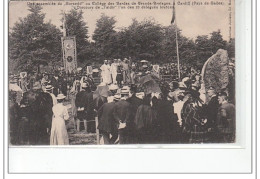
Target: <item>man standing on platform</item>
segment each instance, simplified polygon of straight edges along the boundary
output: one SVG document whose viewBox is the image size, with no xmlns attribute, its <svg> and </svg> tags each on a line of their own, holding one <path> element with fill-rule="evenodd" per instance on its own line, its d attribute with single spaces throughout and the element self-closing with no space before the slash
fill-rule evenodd
<svg viewBox="0 0 260 179">
<path fill-rule="evenodd" d="M 130 82 L 129 67 L 127 58 L 126 57 L 122 63 L 123 77 L 123 83 L 126 84 L 128 82 Z"/>
<path fill-rule="evenodd" d="M 101 74 L 102 78 L 102 82 L 107 83 L 105 84 L 110 84 L 112 82 L 111 77 L 110 65 L 109 65 L 107 60 L 105 60 L 104 63 L 100 68 L 102 70 Z"/>
<path fill-rule="evenodd" d="M 117 70 L 118 66 L 117 59 L 114 59 L 114 61 L 111 65 L 111 72 L 112 76 L 113 84 L 116 84 L 117 83 L 116 78 L 117 74 Z"/>
</svg>

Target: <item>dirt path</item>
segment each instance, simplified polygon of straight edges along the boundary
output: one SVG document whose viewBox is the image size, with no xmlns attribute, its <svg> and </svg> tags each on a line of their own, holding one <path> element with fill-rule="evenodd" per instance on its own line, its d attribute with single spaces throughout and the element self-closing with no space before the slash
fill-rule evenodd
<svg viewBox="0 0 260 179">
<path fill-rule="evenodd" d="M 97 137 L 95 133 L 88 133 L 84 131 L 83 130 L 79 132 L 75 130 L 74 125 L 74 120 L 72 116 L 71 109 L 71 105 L 69 101 L 67 101 L 63 104 L 68 108 L 69 115 L 70 117 L 66 125 L 67 127 L 69 137 L 69 141 L 70 145 L 86 145 L 84 144 L 92 145 L 96 145 L 97 143 Z"/>
</svg>

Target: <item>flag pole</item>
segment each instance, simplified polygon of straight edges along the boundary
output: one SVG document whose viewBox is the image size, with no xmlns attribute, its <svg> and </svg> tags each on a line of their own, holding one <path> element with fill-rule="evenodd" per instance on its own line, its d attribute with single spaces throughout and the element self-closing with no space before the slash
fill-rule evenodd
<svg viewBox="0 0 260 179">
<path fill-rule="evenodd" d="M 178 75 L 179 81 L 181 80 L 180 77 L 180 66 L 179 55 L 178 40 L 178 32 L 176 20 L 175 18 L 175 24 L 176 22 L 175 26 L 176 38 L 176 46 L 177 60 L 178 71 Z"/>
<path fill-rule="evenodd" d="M 63 37 L 66 37 L 66 21 L 65 10 L 63 10 Z"/>
<path fill-rule="evenodd" d="M 178 76 L 180 82 L 180 65 L 179 54 L 178 39 L 178 35 L 177 22 L 176 15 L 175 4 L 175 0 L 173 0 L 173 11 L 171 23 L 175 29 L 176 36 L 175 40 L 176 38 L 176 48 L 177 58 Z"/>
</svg>

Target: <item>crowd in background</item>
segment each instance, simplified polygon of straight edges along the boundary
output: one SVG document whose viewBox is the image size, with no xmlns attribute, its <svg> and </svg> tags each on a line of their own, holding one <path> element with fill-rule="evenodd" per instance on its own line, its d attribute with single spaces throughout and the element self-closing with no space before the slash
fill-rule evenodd
<svg viewBox="0 0 260 179">
<path fill-rule="evenodd" d="M 56 71 L 53 75 L 45 73 L 41 74 L 30 74 L 10 75 L 10 82 L 13 86 L 9 93 L 10 137 L 12 145 L 69 145 L 69 139 L 66 124 L 70 118 L 74 121 L 76 132 L 83 129 L 79 126 L 83 121 L 85 131 L 89 133 L 95 133 L 97 128 L 102 136 L 102 140 L 104 144 L 148 144 L 156 143 L 160 144 L 167 143 L 230 142 L 235 142 L 235 106 L 230 102 L 229 98 L 231 95 L 223 91 L 216 91 L 215 87 L 211 87 L 206 91 L 201 91 L 202 84 L 200 71 L 194 68 L 188 68 L 181 65 L 181 80 L 177 80 L 176 73 L 177 65 L 173 63 L 161 65 L 155 64 L 152 65 L 144 61 L 143 63 L 136 63 L 129 59 L 115 59 L 111 61 L 106 60 L 102 66 L 98 69 L 88 68 L 86 73 L 76 73 L 70 76 L 63 72 Z M 140 79 L 145 76 L 152 76 L 159 85 L 161 90 L 147 93 L 143 91 L 143 87 L 139 83 Z M 69 116 L 67 107 L 65 105 L 64 101 L 71 104 L 71 115 Z M 173 76 L 167 81 L 163 79 L 164 74 Z M 17 96 L 20 91 L 23 96 L 18 100 Z M 97 85 L 95 78 L 101 78 Z M 95 120 L 96 116 L 98 119 L 98 127 Z M 19 87 L 14 88 L 15 85 Z"/>
</svg>

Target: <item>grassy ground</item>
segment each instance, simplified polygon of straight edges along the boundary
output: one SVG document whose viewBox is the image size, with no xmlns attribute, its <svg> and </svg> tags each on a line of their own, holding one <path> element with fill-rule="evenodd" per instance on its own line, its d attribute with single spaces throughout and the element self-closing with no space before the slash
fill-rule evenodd
<svg viewBox="0 0 260 179">
<path fill-rule="evenodd" d="M 83 130 L 82 130 L 79 132 L 75 130 L 74 125 L 74 120 L 72 116 L 71 110 L 71 106 L 70 101 L 67 101 L 63 104 L 66 106 L 67 106 L 70 117 L 67 123 L 67 127 L 69 138 L 70 145 L 86 145 L 84 144 L 92 145 L 96 145 L 97 143 L 97 137 L 95 133 L 88 133 Z"/>
</svg>

